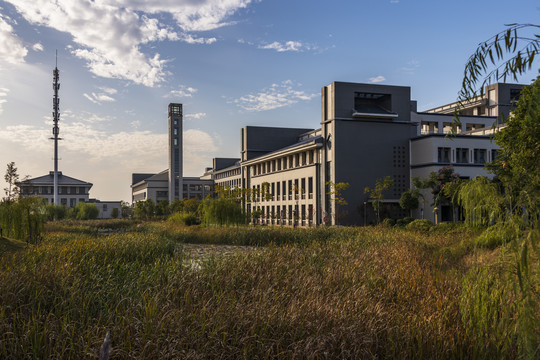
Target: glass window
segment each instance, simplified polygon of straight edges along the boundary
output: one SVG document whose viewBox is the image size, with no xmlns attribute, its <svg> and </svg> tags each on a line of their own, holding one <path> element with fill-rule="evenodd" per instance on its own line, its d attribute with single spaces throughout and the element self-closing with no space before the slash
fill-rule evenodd
<svg viewBox="0 0 540 360">
<path fill-rule="evenodd" d="M 479 164 L 484 164 L 486 161 L 486 150 L 484 149 L 474 149 L 474 163 Z"/>
<path fill-rule="evenodd" d="M 456 163 L 468 163 L 468 157 L 469 149 L 465 148 L 457 148 L 456 151 Z"/>
<path fill-rule="evenodd" d="M 438 162 L 441 163 L 450 163 L 450 148 L 443 147 L 439 147 L 438 150 Z"/>
</svg>

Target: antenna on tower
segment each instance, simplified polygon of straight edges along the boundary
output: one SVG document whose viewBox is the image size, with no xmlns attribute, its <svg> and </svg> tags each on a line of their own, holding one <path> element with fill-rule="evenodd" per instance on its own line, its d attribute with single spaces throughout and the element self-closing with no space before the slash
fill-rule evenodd
<svg viewBox="0 0 540 360">
<path fill-rule="evenodd" d="M 54 181 L 53 185 L 54 203 L 55 205 L 59 205 L 58 196 L 58 140 L 62 139 L 58 137 L 59 135 L 59 128 L 58 124 L 60 115 L 59 110 L 59 101 L 58 92 L 60 88 L 59 77 L 59 71 L 57 67 L 58 61 L 58 54 L 56 49 L 56 63 L 55 68 L 53 71 L 53 88 L 54 92 L 53 103 L 53 130 L 52 128 L 53 137 L 49 139 L 54 140 Z"/>
</svg>

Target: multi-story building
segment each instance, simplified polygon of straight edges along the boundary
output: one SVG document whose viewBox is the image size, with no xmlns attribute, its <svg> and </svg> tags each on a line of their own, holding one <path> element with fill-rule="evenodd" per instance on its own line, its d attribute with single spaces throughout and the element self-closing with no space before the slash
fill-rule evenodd
<svg viewBox="0 0 540 360">
<path fill-rule="evenodd" d="M 61 205 L 73 207 L 80 202 L 89 202 L 89 192 L 93 184 L 64 175 L 59 170 L 58 175 L 58 194 Z M 24 196 L 36 195 L 42 198 L 46 199 L 47 203 L 54 203 L 54 196 L 53 192 L 54 180 L 54 172 L 52 171 L 47 175 L 42 176 L 15 183 L 20 188 L 20 194 Z"/>
<path fill-rule="evenodd" d="M 245 126 L 241 131 L 240 158 L 215 158 L 211 167 L 199 178 L 184 178 L 183 197 L 193 197 L 189 183 L 201 183 L 206 190 L 195 195 L 201 198 L 212 192 L 213 185 L 248 190 L 243 202 L 246 211 L 257 215 L 257 223 L 306 226 L 325 224 L 368 224 L 376 219 L 372 200 L 364 189 L 374 187 L 377 180 L 389 176 L 393 179 L 393 187 L 383 193 L 382 212 L 384 217 L 400 218 L 409 215 L 398 206 L 401 194 L 411 187 L 411 177 L 426 178 L 432 172 L 451 165 L 460 177 L 469 179 L 479 175 L 490 176 L 483 165 L 496 157 L 498 148 L 491 138 L 493 131 L 492 126 L 508 118 L 523 86 L 511 84 L 494 84 L 487 87 L 484 95 L 462 104 L 454 103 L 421 112 L 417 112 L 417 103 L 410 98 L 411 87 L 341 82 L 334 82 L 322 88 L 320 129 Z M 133 201 L 159 198 L 157 191 L 150 195 L 151 181 L 162 181 L 160 197 L 165 197 L 166 181 L 170 185 L 170 169 L 152 177 L 134 173 L 133 190 Z M 449 206 L 433 209 L 430 191 L 424 191 L 425 202 L 413 216 L 442 221 L 452 220 L 456 215 Z M 335 184 L 348 183 L 350 187 L 339 194 L 344 202 L 337 200 L 333 193 Z M 459 124 L 452 132 L 456 110 L 460 111 Z M 169 108 L 169 128 L 174 130 L 171 126 L 171 104 Z M 174 142 L 169 144 L 172 155 Z"/>
</svg>

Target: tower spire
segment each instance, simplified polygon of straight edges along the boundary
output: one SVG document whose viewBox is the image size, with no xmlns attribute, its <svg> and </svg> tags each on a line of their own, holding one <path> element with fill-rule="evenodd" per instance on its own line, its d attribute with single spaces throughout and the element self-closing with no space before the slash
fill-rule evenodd
<svg viewBox="0 0 540 360">
<path fill-rule="evenodd" d="M 59 137 L 59 128 L 58 124 L 60 115 L 59 110 L 59 101 L 58 92 L 60 88 L 59 78 L 58 61 L 57 50 L 56 52 L 56 63 L 55 68 L 53 71 L 53 88 L 54 92 L 53 103 L 53 128 L 52 130 L 53 136 L 50 140 L 54 140 L 54 181 L 53 186 L 54 204 L 59 206 L 58 195 L 58 140 L 62 140 Z"/>
</svg>

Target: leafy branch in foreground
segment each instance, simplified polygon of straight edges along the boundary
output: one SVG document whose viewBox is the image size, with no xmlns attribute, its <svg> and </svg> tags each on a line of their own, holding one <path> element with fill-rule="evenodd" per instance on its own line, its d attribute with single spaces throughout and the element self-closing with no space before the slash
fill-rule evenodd
<svg viewBox="0 0 540 360">
<path fill-rule="evenodd" d="M 484 87 L 489 84 L 501 80 L 505 82 L 507 78 L 517 81 L 519 76 L 531 69 L 536 55 L 540 52 L 540 35 L 535 33 L 539 31 L 540 25 L 532 24 L 514 24 L 507 24 L 507 29 L 498 33 L 486 41 L 479 44 L 475 53 L 470 56 L 465 66 L 464 75 L 461 88 L 458 99 L 460 103 L 467 101 L 477 96 L 478 94 L 483 95 Z M 489 72 L 487 71 L 492 65 L 496 68 Z M 481 85 L 478 90 L 477 84 L 482 81 Z M 527 32 L 532 32 L 532 34 L 527 34 Z"/>
</svg>

